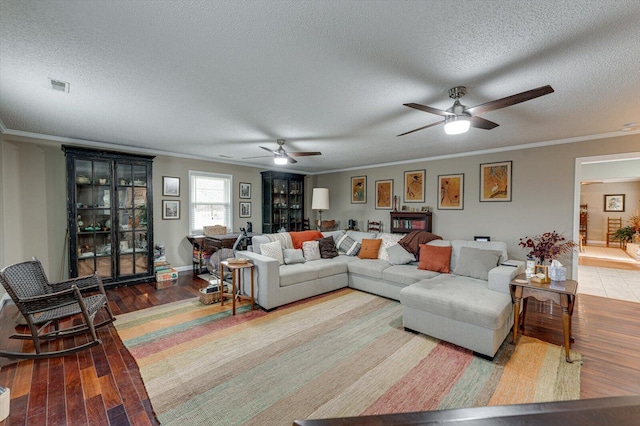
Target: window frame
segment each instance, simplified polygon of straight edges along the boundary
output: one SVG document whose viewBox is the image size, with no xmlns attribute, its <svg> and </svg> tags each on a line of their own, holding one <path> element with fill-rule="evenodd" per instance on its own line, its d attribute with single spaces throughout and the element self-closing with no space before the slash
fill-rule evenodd
<svg viewBox="0 0 640 426">
<path fill-rule="evenodd" d="M 194 209 L 196 202 L 194 199 L 194 179 L 199 178 L 210 178 L 227 180 L 226 185 L 227 194 L 228 198 L 226 203 L 224 203 L 228 209 L 228 224 L 222 223 L 211 223 L 211 225 L 227 225 L 228 232 L 232 232 L 233 228 L 234 211 L 233 210 L 233 175 L 229 174 L 208 172 L 203 171 L 189 170 L 189 202 L 188 206 L 189 214 L 189 233 L 192 235 L 203 233 L 203 229 L 194 229 Z M 210 203 L 197 203 L 198 204 L 212 204 Z M 219 205 L 219 203 L 214 204 Z"/>
</svg>

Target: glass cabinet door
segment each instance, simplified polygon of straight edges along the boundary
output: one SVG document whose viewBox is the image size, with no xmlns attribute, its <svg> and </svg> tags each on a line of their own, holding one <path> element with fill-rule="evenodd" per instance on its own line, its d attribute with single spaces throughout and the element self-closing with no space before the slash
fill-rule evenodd
<svg viewBox="0 0 640 426">
<path fill-rule="evenodd" d="M 113 277 L 111 257 L 111 243 L 112 239 L 111 230 L 111 184 L 112 176 L 110 163 L 106 162 L 85 160 L 77 160 L 75 166 L 76 233 L 77 237 L 75 243 L 78 261 L 77 266 L 79 275 L 85 275 L 92 274 L 97 271 L 102 277 L 109 278 Z"/>
<path fill-rule="evenodd" d="M 117 260 L 119 276 L 134 275 L 149 272 L 148 257 L 147 213 L 147 169 L 145 165 L 117 164 L 116 171 L 118 199 L 118 239 L 119 243 Z"/>
</svg>

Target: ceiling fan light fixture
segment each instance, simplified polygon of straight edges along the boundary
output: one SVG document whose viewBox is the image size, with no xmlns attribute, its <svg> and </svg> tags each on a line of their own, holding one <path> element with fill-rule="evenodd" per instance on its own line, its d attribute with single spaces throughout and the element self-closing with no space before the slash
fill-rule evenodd
<svg viewBox="0 0 640 426">
<path fill-rule="evenodd" d="M 283 155 L 276 155 L 274 158 L 274 163 L 277 165 L 286 165 L 288 161 L 287 157 Z"/>
<path fill-rule="evenodd" d="M 470 126 L 470 117 L 465 115 L 457 115 L 455 116 L 449 116 L 445 117 L 445 123 L 444 127 L 445 133 L 449 135 L 453 135 L 465 133 L 469 130 Z"/>
</svg>

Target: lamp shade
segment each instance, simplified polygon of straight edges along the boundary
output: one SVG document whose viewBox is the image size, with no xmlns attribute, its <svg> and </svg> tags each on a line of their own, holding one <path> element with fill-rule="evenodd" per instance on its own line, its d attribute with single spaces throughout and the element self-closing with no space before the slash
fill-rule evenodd
<svg viewBox="0 0 640 426">
<path fill-rule="evenodd" d="M 312 201 L 312 209 L 317 210 L 329 210 L 329 192 L 328 188 L 313 188 Z"/>
</svg>

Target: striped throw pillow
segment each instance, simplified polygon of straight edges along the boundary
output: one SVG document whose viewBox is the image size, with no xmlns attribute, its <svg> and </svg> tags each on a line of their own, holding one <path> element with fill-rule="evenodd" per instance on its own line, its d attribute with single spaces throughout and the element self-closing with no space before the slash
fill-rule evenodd
<svg viewBox="0 0 640 426">
<path fill-rule="evenodd" d="M 339 238 L 336 246 L 338 249 L 338 253 L 345 254 L 349 256 L 355 256 L 360 252 L 361 243 L 354 240 L 346 234 Z"/>
</svg>

